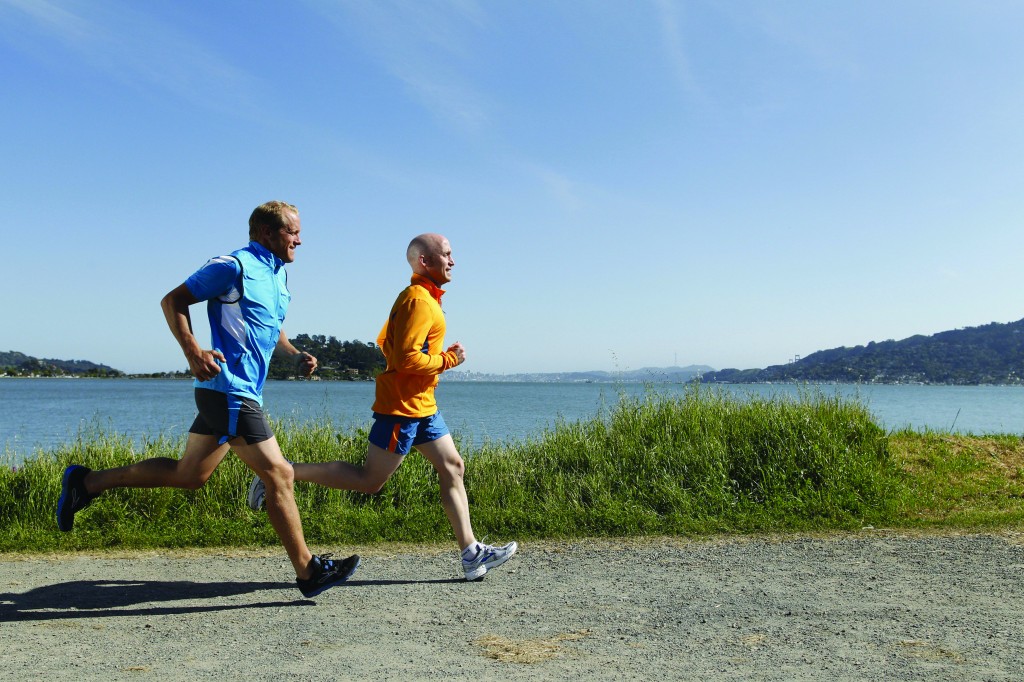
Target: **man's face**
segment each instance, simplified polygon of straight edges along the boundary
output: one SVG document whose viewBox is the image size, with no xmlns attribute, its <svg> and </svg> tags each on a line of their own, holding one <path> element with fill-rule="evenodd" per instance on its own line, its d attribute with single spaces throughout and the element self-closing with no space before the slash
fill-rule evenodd
<svg viewBox="0 0 1024 682">
<path fill-rule="evenodd" d="M 299 216 L 293 213 L 287 213 L 284 226 L 276 230 L 267 231 L 267 242 L 263 245 L 285 263 L 295 262 L 295 248 L 301 244 L 300 234 L 301 230 L 301 224 Z"/>
<path fill-rule="evenodd" d="M 443 239 L 433 245 L 429 251 L 423 254 L 423 263 L 430 279 L 439 286 L 451 281 L 451 271 L 454 266 L 451 247 L 447 239 Z"/>
</svg>

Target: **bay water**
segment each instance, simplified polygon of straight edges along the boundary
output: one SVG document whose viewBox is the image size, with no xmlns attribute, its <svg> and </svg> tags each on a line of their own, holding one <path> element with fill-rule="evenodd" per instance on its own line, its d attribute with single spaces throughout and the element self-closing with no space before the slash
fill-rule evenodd
<svg viewBox="0 0 1024 682">
<path fill-rule="evenodd" d="M 160 436 L 178 438 L 188 429 L 195 415 L 191 381 L 166 379 L 0 379 L 0 455 L 13 464 L 67 442 L 99 432 L 124 434 L 139 443 Z M 559 422 L 585 421 L 608 412 L 623 396 L 642 396 L 648 393 L 678 396 L 691 388 L 680 384 L 496 382 L 442 382 L 438 389 L 438 401 L 446 421 L 462 442 L 464 450 L 488 441 L 514 441 L 538 437 Z M 721 390 L 744 400 L 750 397 L 794 396 L 812 390 L 862 402 L 887 430 L 910 429 L 975 434 L 1024 434 L 1024 386 L 843 385 L 801 386 L 787 384 L 712 385 L 701 390 Z M 270 381 L 264 390 L 265 410 L 274 419 L 301 422 L 327 419 L 341 430 L 370 424 L 374 382 Z"/>
</svg>

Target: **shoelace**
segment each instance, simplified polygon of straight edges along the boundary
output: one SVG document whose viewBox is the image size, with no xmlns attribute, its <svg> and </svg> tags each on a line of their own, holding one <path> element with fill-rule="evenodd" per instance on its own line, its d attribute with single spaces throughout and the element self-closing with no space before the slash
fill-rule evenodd
<svg viewBox="0 0 1024 682">
<path fill-rule="evenodd" d="M 479 552 L 477 556 L 480 556 L 488 552 L 494 552 L 494 547 L 486 543 L 487 535 L 477 541 L 480 547 Z"/>
<path fill-rule="evenodd" d="M 319 575 L 325 575 L 330 573 L 336 569 L 334 560 L 330 559 L 333 555 L 333 553 L 326 553 L 316 556 L 320 567 L 320 571 Z"/>
<path fill-rule="evenodd" d="M 495 554 L 493 546 L 480 544 L 481 545 L 477 553 L 472 557 L 468 559 L 463 559 L 464 563 L 472 564 L 485 561 Z"/>
</svg>

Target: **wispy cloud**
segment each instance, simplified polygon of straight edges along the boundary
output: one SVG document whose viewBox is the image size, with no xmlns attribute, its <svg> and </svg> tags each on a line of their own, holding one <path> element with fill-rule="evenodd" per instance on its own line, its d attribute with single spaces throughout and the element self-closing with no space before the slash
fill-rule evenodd
<svg viewBox="0 0 1024 682">
<path fill-rule="evenodd" d="M 699 103 L 707 103 L 707 96 L 695 78 L 680 30 L 681 19 L 678 10 L 678 5 L 669 0 L 655 0 L 666 55 L 670 65 L 674 72 L 678 84 L 688 98 Z"/>
<path fill-rule="evenodd" d="M 483 141 L 494 157 L 503 157 L 510 171 L 530 178 L 559 207 L 567 213 L 577 212 L 584 204 L 578 184 L 543 160 L 524 158 L 513 145 L 502 139 L 501 124 L 494 119 L 502 113 L 489 99 L 484 91 L 474 85 L 472 73 L 477 67 L 476 43 L 488 27 L 488 18 L 476 0 L 306 0 L 306 4 L 333 23 L 346 40 L 354 41 L 388 73 L 404 85 L 411 97 L 442 125 Z"/>
<path fill-rule="evenodd" d="M 69 52 L 79 61 L 115 80 L 136 87 L 157 87 L 196 104 L 217 108 L 236 107 L 240 101 L 248 100 L 255 89 L 255 78 L 197 42 L 185 33 L 144 13 L 145 5 L 130 3 L 81 3 L 68 0 L 0 0 L 0 11 L 7 9 L 8 29 L 29 32 L 39 41 L 17 40 L 22 49 L 44 55 L 56 46 Z"/>
<path fill-rule="evenodd" d="M 566 212 L 575 212 L 581 207 L 582 202 L 577 193 L 575 183 L 565 175 L 544 167 L 534 165 L 530 168 L 541 181 L 546 190 Z"/>
<path fill-rule="evenodd" d="M 412 97 L 441 122 L 465 132 L 476 133 L 488 126 L 489 118 L 485 98 L 471 85 L 465 71 L 472 66 L 474 55 L 470 45 L 472 36 L 487 20 L 476 0 L 308 0 L 307 4 L 331 21 L 355 40 L 394 77 L 403 83 Z"/>
<path fill-rule="evenodd" d="M 0 0 L 0 6 L 6 5 L 9 11 L 15 14 L 20 13 L 43 30 L 51 34 L 59 40 L 69 45 L 81 46 L 89 43 L 92 36 L 96 32 L 89 22 L 56 4 L 45 0 Z"/>
<path fill-rule="evenodd" d="M 805 66 L 830 77 L 846 79 L 856 79 L 862 76 L 862 68 L 856 58 L 858 44 L 849 37 L 860 33 L 854 29 L 859 22 L 877 21 L 877 17 L 869 19 L 857 9 L 856 4 L 830 6 L 827 2 L 790 5 L 764 3 L 741 8 L 724 4 L 719 10 L 737 24 L 752 27 L 775 45 L 792 51 L 799 56 Z"/>
</svg>

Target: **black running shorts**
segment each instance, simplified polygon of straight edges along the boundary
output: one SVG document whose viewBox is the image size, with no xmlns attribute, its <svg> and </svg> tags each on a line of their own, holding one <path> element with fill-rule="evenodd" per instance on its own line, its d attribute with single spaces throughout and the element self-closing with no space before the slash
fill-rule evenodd
<svg viewBox="0 0 1024 682">
<path fill-rule="evenodd" d="M 189 431 L 194 434 L 219 436 L 221 443 L 225 443 L 234 438 L 241 436 L 249 446 L 273 438 L 273 433 L 260 405 L 255 400 L 203 388 L 195 388 L 195 398 L 198 414 Z"/>
</svg>

